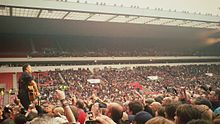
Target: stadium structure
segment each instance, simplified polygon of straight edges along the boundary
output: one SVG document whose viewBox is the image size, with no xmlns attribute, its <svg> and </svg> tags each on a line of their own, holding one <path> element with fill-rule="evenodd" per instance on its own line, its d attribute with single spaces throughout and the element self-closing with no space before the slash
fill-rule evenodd
<svg viewBox="0 0 220 124">
<path fill-rule="evenodd" d="M 72 68 L 76 69 L 85 67 L 90 69 L 97 68 L 111 67 L 116 68 L 126 67 L 145 66 L 203 64 L 220 64 L 220 15 L 207 13 L 172 10 L 172 8 L 166 10 L 162 8 L 140 7 L 136 5 L 126 6 L 122 4 L 109 4 L 102 2 L 93 2 L 77 0 L 78 1 L 62 0 L 39 0 L 35 1 L 25 0 L 0 0 L 0 39 L 1 43 L 0 48 L 0 88 L 5 91 L 4 100 L 6 104 L 9 98 L 6 92 L 8 92 L 12 89 L 17 89 L 17 80 L 21 71 L 21 64 L 28 63 L 34 65 L 34 72 L 43 72 L 59 68 L 64 69 Z M 136 54 L 123 54 L 119 56 L 114 54 L 106 55 L 100 55 L 94 54 L 101 48 L 105 48 L 105 50 L 123 49 L 135 50 L 145 48 L 150 51 L 147 54 L 140 55 Z M 82 49 L 90 54 L 77 54 Z M 158 48 L 161 51 L 157 53 Z"/>
</svg>

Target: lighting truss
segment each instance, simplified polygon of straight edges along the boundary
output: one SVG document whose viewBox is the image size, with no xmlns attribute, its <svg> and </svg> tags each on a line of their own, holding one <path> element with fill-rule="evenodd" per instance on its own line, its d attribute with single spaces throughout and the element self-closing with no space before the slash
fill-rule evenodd
<svg viewBox="0 0 220 124">
<path fill-rule="evenodd" d="M 38 9 L 34 9 L 20 8 L 12 8 L 12 14 L 13 16 L 26 17 L 37 17 L 38 14 L 40 10 Z"/>
<path fill-rule="evenodd" d="M 0 15 L 3 16 L 10 16 L 10 8 L 8 7 L 0 7 Z"/>
</svg>

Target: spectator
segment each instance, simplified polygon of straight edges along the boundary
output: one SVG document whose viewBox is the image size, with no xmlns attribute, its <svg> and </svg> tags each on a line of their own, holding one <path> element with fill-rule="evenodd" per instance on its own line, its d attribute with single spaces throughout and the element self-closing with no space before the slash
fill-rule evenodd
<svg viewBox="0 0 220 124">
<path fill-rule="evenodd" d="M 214 112 L 216 116 L 220 116 L 220 107 L 216 108 Z"/>
<path fill-rule="evenodd" d="M 26 115 L 20 114 L 18 115 L 16 115 L 14 120 L 15 124 L 26 124 L 27 120 L 28 119 L 24 116 Z"/>
<path fill-rule="evenodd" d="M 128 105 L 128 111 L 129 109 L 128 114 L 130 115 L 134 115 L 139 112 L 143 110 L 143 106 L 142 103 L 141 103 L 137 101 L 132 101 L 134 102 L 130 102 Z"/>
<path fill-rule="evenodd" d="M 78 110 L 78 118 L 77 116 L 78 120 L 77 121 L 81 123 L 79 124 L 84 124 L 84 123 L 86 119 L 86 113 L 84 111 L 84 104 L 82 100 L 78 100 L 76 103 L 76 106 Z"/>
<path fill-rule="evenodd" d="M 187 104 L 183 104 L 179 106 L 178 107 L 176 111 L 175 122 L 177 124 L 188 124 L 186 123 L 194 119 L 201 119 L 201 115 L 200 111 L 195 108 L 191 105 Z"/>
<path fill-rule="evenodd" d="M 200 97 L 197 97 L 194 102 L 194 104 L 199 105 L 205 105 L 209 107 L 210 109 L 214 108 L 212 106 L 212 104 L 208 99 Z"/>
<path fill-rule="evenodd" d="M 165 116 L 165 107 L 161 107 L 158 111 L 157 114 L 158 112 L 158 116 L 166 117 Z"/>
<path fill-rule="evenodd" d="M 206 120 L 210 122 L 213 120 L 213 114 L 214 116 L 213 112 L 208 106 L 204 105 L 195 105 L 197 106 L 193 106 L 200 111 L 201 115 L 201 119 Z"/>
<path fill-rule="evenodd" d="M 120 104 L 116 103 L 110 103 L 107 107 L 106 111 L 106 115 L 112 119 L 115 123 L 120 124 L 121 122 L 121 121 L 123 114 L 123 108 Z"/>
<path fill-rule="evenodd" d="M 136 113 L 135 118 L 134 120 L 135 124 L 144 124 L 149 120 L 152 118 L 152 114 L 151 116 L 148 112 L 143 111 L 139 111 L 141 112 Z"/>
<path fill-rule="evenodd" d="M 162 106 L 165 106 L 171 104 L 173 101 L 171 97 L 165 97 L 162 101 Z"/>
<path fill-rule="evenodd" d="M 130 122 L 134 121 L 135 117 L 135 116 L 138 112 L 143 111 L 143 106 L 141 102 L 135 101 L 131 101 L 133 102 L 129 102 L 128 107 L 128 118 L 129 122 Z"/>
<path fill-rule="evenodd" d="M 172 121 L 175 121 L 174 116 L 175 118 L 175 113 L 178 106 L 178 104 L 172 103 L 174 104 L 169 104 L 165 106 L 165 118 L 166 118 Z"/>
<path fill-rule="evenodd" d="M 188 124 L 213 124 L 209 121 L 201 119 L 196 119 L 198 120 L 192 120 L 187 123 Z"/>
<path fill-rule="evenodd" d="M 151 109 L 154 111 L 156 117 L 157 115 L 158 117 L 158 112 L 162 107 L 162 105 L 158 102 L 154 102 L 150 104 Z"/>
<path fill-rule="evenodd" d="M 164 118 L 165 117 L 161 117 L 157 116 L 159 117 L 155 117 L 146 122 L 145 124 L 174 124 L 174 122 Z"/>
</svg>

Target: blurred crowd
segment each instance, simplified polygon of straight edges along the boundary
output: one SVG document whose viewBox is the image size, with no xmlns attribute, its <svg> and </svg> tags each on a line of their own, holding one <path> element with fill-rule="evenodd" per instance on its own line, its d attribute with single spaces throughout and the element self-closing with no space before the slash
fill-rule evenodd
<svg viewBox="0 0 220 124">
<path fill-rule="evenodd" d="M 130 49 L 125 49 L 118 47 L 120 48 L 105 48 L 89 49 L 79 50 L 69 49 L 65 49 L 65 51 L 61 51 L 55 48 L 46 48 L 42 49 L 42 51 L 31 53 L 30 56 L 35 56 L 52 57 L 50 56 L 56 57 L 60 56 L 65 57 L 85 57 L 83 56 L 90 57 L 109 57 L 113 56 L 118 57 L 126 57 L 145 56 L 190 56 L 194 55 L 193 52 L 174 51 L 168 50 L 162 50 L 158 48 L 147 48 L 149 49 L 144 48 L 134 49 L 136 48 Z M 197 55 L 201 55 L 199 54 L 194 54 Z"/>
<path fill-rule="evenodd" d="M 85 68 L 63 70 L 58 69 L 54 71 L 50 71 L 45 75 L 36 78 L 36 81 L 43 85 L 40 88 L 41 96 L 40 105 L 38 101 L 30 105 L 28 110 L 23 109 L 17 98 L 11 104 L 0 107 L 0 123 L 6 124 L 8 123 L 23 124 L 27 123 L 36 124 L 40 123 L 42 124 L 57 123 L 61 124 L 65 123 L 92 124 L 100 123 L 105 124 L 174 124 L 220 124 L 220 65 L 181 65 L 179 66 L 152 66 L 128 68 L 103 68 L 105 69 L 95 68 L 92 70 Z"/>
</svg>

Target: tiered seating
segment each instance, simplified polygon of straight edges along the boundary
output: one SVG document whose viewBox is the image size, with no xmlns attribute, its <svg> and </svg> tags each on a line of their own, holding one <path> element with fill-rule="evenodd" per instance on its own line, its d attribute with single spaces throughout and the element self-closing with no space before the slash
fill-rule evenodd
<svg viewBox="0 0 220 124">
<path fill-rule="evenodd" d="M 46 49 L 58 48 L 56 47 L 56 43 L 53 41 L 49 39 L 40 38 L 36 38 L 32 40 L 34 41 L 33 42 L 35 46 L 36 51 L 40 52 L 45 50 Z"/>
<path fill-rule="evenodd" d="M 115 56 L 119 57 L 138 56 L 181 56 L 204 55 L 219 55 L 219 44 L 215 44 L 211 47 L 207 49 L 195 50 L 191 49 L 184 50 L 171 48 L 167 46 L 163 46 L 159 44 L 160 41 L 154 43 L 150 38 L 148 42 L 148 40 L 139 38 L 140 39 L 130 38 L 120 38 L 98 37 L 86 37 L 81 36 L 69 37 L 62 37 L 36 36 L 25 38 L 20 37 L 16 36 L 12 36 L 13 38 L 9 37 L 5 38 L 0 38 L 1 45 L 0 46 L 0 57 L 25 57 L 29 56 L 34 57 L 56 57 L 60 56 L 69 57 L 81 57 L 85 56 L 92 57 L 108 57 Z"/>
<path fill-rule="evenodd" d="M 29 54 L 31 50 L 30 46 L 30 43 L 28 39 L 22 38 L 17 38 L 19 39 L 13 38 L 6 38 L 4 39 L 0 39 L 1 40 L 0 51 L 0 57 L 24 57 L 28 55 L 28 52 Z"/>
</svg>

